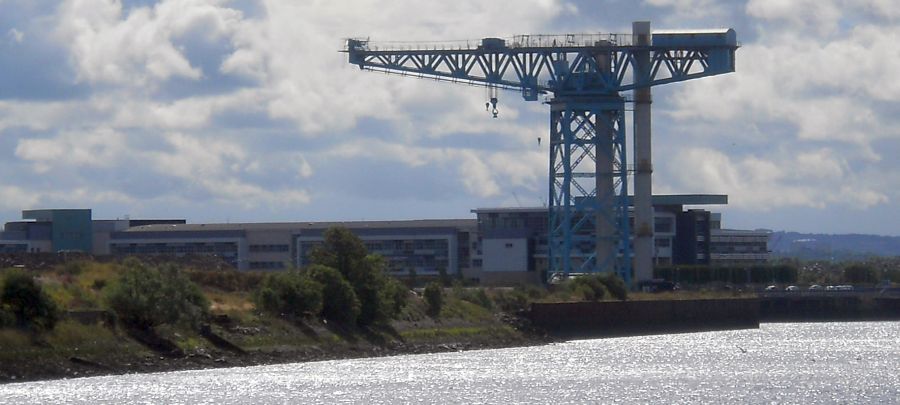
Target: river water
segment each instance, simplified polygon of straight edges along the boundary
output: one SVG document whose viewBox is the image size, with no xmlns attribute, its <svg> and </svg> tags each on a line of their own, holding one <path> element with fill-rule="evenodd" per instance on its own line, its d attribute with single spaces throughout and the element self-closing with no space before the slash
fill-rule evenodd
<svg viewBox="0 0 900 405">
<path fill-rule="evenodd" d="M 231 403 L 435 403 L 681 403 L 900 403 L 900 322 L 863 322 L 855 323 L 800 323 L 764 324 L 757 330 L 748 330 L 585 340 L 532 347 L 266 366 L 60 380 L 0 385 L 0 403 L 158 403 L 162 404 Z"/>
</svg>

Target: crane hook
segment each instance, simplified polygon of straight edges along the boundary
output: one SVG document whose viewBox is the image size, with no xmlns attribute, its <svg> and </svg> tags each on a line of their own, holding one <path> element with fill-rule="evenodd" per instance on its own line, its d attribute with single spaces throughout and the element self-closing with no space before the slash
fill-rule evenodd
<svg viewBox="0 0 900 405">
<path fill-rule="evenodd" d="M 497 108 L 498 99 L 497 97 L 493 97 L 490 99 L 490 103 L 493 107 L 491 111 L 493 118 L 497 118 L 499 112 Z"/>
</svg>

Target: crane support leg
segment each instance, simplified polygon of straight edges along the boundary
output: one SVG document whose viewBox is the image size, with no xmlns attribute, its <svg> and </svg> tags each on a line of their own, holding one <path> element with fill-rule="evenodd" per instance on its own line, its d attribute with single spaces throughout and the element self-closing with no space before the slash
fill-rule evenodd
<svg viewBox="0 0 900 405">
<path fill-rule="evenodd" d="M 635 277 L 636 281 L 653 279 L 653 261 L 655 244 L 654 239 L 654 216 L 652 204 L 652 172 L 651 129 L 651 87 L 643 87 L 634 90 L 634 160 L 636 165 L 634 179 L 634 212 L 635 222 L 634 245 L 634 257 Z M 637 46 L 650 46 L 651 42 L 650 22 L 633 22 L 633 32 Z M 635 54 L 635 78 L 639 79 L 646 76 L 650 70 L 650 59 L 649 50 L 637 50 Z"/>
<path fill-rule="evenodd" d="M 551 102 L 550 149 L 548 263 L 549 275 L 557 274 L 588 273 L 600 271 L 616 272 L 628 285 L 631 281 L 628 213 L 624 99 L 616 95 L 588 101 L 557 99 Z"/>
</svg>

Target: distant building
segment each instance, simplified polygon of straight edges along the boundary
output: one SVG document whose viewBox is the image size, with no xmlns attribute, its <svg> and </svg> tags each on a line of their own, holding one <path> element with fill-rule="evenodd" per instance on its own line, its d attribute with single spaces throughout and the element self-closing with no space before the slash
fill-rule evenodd
<svg viewBox="0 0 900 405">
<path fill-rule="evenodd" d="M 111 233 L 142 225 L 163 223 L 172 224 L 183 224 L 187 222 L 183 219 L 159 220 L 136 220 L 132 219 L 114 220 L 93 220 L 91 209 L 49 209 L 45 210 L 26 210 L 22 212 L 23 221 L 7 222 L 0 234 L 0 253 L 43 253 L 80 252 L 98 255 L 110 255 L 108 242 Z"/>
<path fill-rule="evenodd" d="M 90 210 L 43 210 L 23 211 L 23 218 L 31 221 L 8 222 L 0 236 L 0 253 L 28 253 L 77 251 L 103 255 L 216 255 L 241 271 L 277 271 L 293 266 L 302 267 L 309 264 L 309 252 L 322 243 L 324 230 L 336 226 L 345 227 L 359 237 L 369 251 L 385 258 L 389 271 L 398 276 L 410 275 L 435 276 L 442 272 L 491 285 L 509 285 L 540 282 L 547 265 L 548 214 L 546 208 L 481 208 L 473 210 L 475 219 L 377 221 L 210 224 L 187 224 L 184 219 L 136 219 L 92 220 Z M 704 210 L 683 207 L 727 203 L 727 195 L 659 195 L 653 197 L 655 250 L 654 263 L 659 266 L 685 264 L 735 264 L 762 263 L 767 261 L 766 234 L 758 231 L 720 230 L 721 215 Z M 586 245 L 580 247 L 582 257 L 587 257 L 594 247 Z"/>
<path fill-rule="evenodd" d="M 477 217 L 481 244 L 475 257 L 482 261 L 481 280 L 488 284 L 509 284 L 537 280 L 548 267 L 548 217 L 546 208 L 534 207 L 530 208 L 482 208 L 473 210 Z M 659 265 L 688 264 L 709 264 L 711 259 L 711 212 L 699 209 L 683 209 L 687 205 L 718 205 L 727 203 L 727 195 L 655 195 L 652 199 L 654 210 L 654 237 L 655 241 L 654 264 Z M 595 247 L 587 245 L 578 247 L 580 251 L 574 254 L 587 258 Z"/>
<path fill-rule="evenodd" d="M 753 230 L 713 229 L 711 233 L 711 265 L 718 266 L 744 266 L 760 264 L 764 264 L 768 261 L 770 253 L 768 249 L 769 231 Z"/>
<path fill-rule="evenodd" d="M 93 229 L 90 209 L 49 209 L 45 210 L 27 210 L 22 212 L 23 221 L 11 222 L 5 224 L 3 232 L 0 232 L 0 252 L 11 253 L 29 253 L 74 251 L 90 253 L 93 247 Z"/>
<path fill-rule="evenodd" d="M 472 276 L 469 243 L 476 229 L 474 220 L 452 220 L 439 220 L 279 223 L 145 225 L 111 233 L 109 240 L 110 254 L 170 255 L 209 254 L 220 256 L 239 270 L 280 270 L 292 265 L 302 267 L 309 264 L 309 254 L 313 248 L 322 243 L 324 230 L 334 226 L 341 226 L 350 230 L 362 240 L 370 252 L 384 256 L 390 270 L 397 275 L 405 275 L 414 272 L 419 275 L 436 275 L 442 272 Z"/>
</svg>

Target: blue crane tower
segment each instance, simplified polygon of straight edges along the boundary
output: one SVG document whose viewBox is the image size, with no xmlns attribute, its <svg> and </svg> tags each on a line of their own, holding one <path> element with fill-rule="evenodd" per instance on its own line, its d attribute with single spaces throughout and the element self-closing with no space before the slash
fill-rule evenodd
<svg viewBox="0 0 900 405">
<path fill-rule="evenodd" d="M 518 35 L 508 39 L 492 38 L 435 45 L 413 44 L 380 44 L 364 39 L 347 39 L 346 45 L 349 61 L 362 69 L 486 87 L 491 93 L 487 107 L 497 114 L 496 89 L 519 91 L 526 101 L 537 101 L 540 95 L 546 95 L 545 103 L 550 106 L 548 236 L 548 275 L 614 271 L 630 286 L 632 281 L 652 278 L 652 258 L 654 253 L 650 134 L 652 86 L 695 79 L 735 71 L 736 32 L 731 29 L 651 32 L 649 21 L 633 22 L 632 34 Z M 626 147 L 625 105 L 633 102 L 635 165 L 628 165 Z M 629 221 L 628 173 L 634 173 L 634 226 Z M 634 273 L 632 269 L 631 227 L 634 227 Z M 623 93 L 631 91 L 630 101 Z"/>
</svg>

